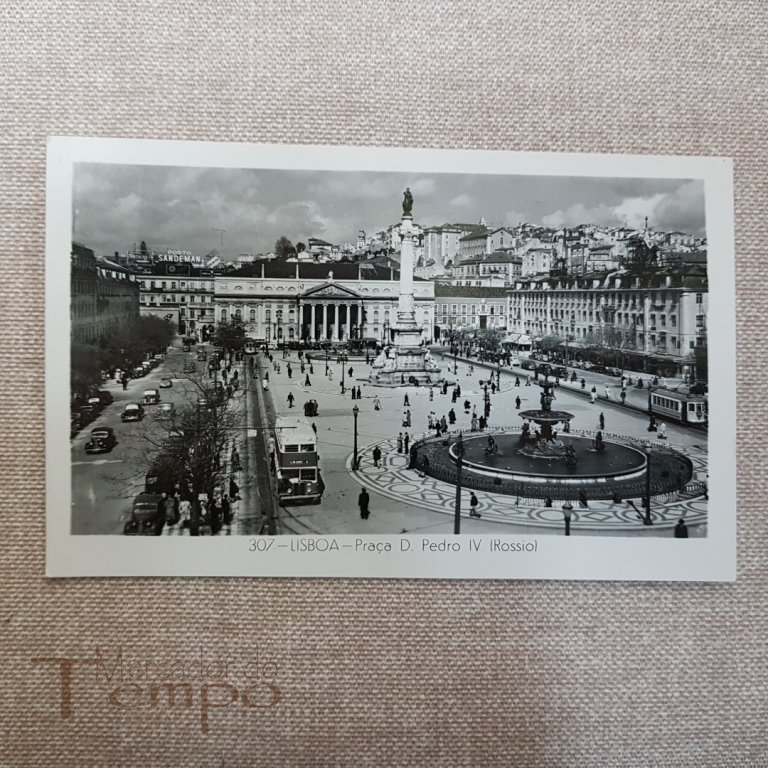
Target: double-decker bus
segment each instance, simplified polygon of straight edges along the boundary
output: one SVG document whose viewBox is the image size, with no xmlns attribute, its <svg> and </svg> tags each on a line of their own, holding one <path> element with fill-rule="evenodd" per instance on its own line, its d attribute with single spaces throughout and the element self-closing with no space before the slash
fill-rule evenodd
<svg viewBox="0 0 768 768">
<path fill-rule="evenodd" d="M 649 393 L 649 410 L 652 415 L 686 424 L 706 426 L 708 417 L 707 408 L 707 399 L 704 395 L 666 389 L 658 386 Z"/>
<path fill-rule="evenodd" d="M 324 490 L 324 485 L 320 474 L 316 435 L 310 425 L 301 418 L 277 417 L 275 425 L 275 470 L 278 496 L 281 504 L 319 503 Z"/>
</svg>

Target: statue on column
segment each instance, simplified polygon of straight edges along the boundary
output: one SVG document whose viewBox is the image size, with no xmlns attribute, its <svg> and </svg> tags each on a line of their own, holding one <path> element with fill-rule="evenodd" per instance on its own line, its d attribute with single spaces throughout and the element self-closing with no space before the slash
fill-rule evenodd
<svg viewBox="0 0 768 768">
<path fill-rule="evenodd" d="M 405 215 L 411 215 L 412 208 L 413 204 L 413 198 L 409 188 L 405 189 L 402 206 L 404 216 Z"/>
</svg>

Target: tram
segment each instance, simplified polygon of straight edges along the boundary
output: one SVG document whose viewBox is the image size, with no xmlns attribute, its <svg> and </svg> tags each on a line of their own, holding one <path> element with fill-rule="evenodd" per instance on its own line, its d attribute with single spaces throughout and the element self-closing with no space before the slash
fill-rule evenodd
<svg viewBox="0 0 768 768">
<path fill-rule="evenodd" d="M 244 342 L 243 350 L 245 354 L 251 355 L 256 354 L 257 350 L 257 345 L 255 340 L 251 339 L 246 339 Z"/>
<path fill-rule="evenodd" d="M 308 423 L 298 418 L 278 417 L 275 424 L 275 454 L 274 469 L 276 477 L 278 497 L 282 504 L 319 503 L 323 495 L 324 485 L 320 474 L 316 435 Z"/>
<path fill-rule="evenodd" d="M 706 396 L 699 394 L 691 394 L 685 391 L 677 391 L 658 387 L 651 390 L 649 397 L 649 410 L 652 415 L 685 424 L 698 425 L 703 426 L 707 424 L 708 416 L 708 405 Z"/>
</svg>

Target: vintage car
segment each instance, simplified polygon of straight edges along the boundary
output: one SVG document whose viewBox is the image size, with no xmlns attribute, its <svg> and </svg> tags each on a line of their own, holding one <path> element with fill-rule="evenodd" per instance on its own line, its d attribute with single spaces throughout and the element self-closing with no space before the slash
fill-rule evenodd
<svg viewBox="0 0 768 768">
<path fill-rule="evenodd" d="M 156 409 L 155 417 L 160 420 L 168 420 L 172 418 L 174 414 L 175 410 L 174 403 L 164 402 L 159 404 L 157 411 Z"/>
<path fill-rule="evenodd" d="M 124 524 L 124 535 L 161 535 L 165 521 L 165 508 L 163 495 L 154 493 L 141 493 L 134 500 L 129 520 Z"/>
<path fill-rule="evenodd" d="M 121 421 L 125 422 L 132 421 L 141 421 L 144 416 L 144 409 L 142 405 L 137 403 L 127 403 L 121 415 Z"/>
<path fill-rule="evenodd" d="M 131 374 L 131 378 L 138 378 L 142 377 L 147 373 L 146 369 L 142 366 L 137 366 L 132 369 Z"/>
<path fill-rule="evenodd" d="M 191 361 L 189 361 L 184 364 L 184 373 L 194 373 L 197 371 L 197 367 L 195 363 Z"/>
<path fill-rule="evenodd" d="M 101 398 L 98 396 L 92 396 L 87 399 L 85 405 L 93 407 L 95 412 L 98 413 L 103 409 L 103 404 Z"/>
<path fill-rule="evenodd" d="M 166 376 L 161 378 L 159 384 L 159 388 L 170 388 L 173 386 L 173 382 L 171 378 Z"/>
<path fill-rule="evenodd" d="M 109 391 L 105 390 L 98 390 L 97 394 L 104 408 L 114 402 L 114 397 Z"/>
<path fill-rule="evenodd" d="M 101 427 L 91 430 L 90 439 L 85 445 L 85 451 L 90 454 L 95 453 L 101 453 L 110 452 L 116 444 L 116 440 L 113 429 L 109 427 Z"/>
<path fill-rule="evenodd" d="M 187 450 L 187 442 L 185 437 L 180 434 L 168 434 L 163 440 L 161 444 L 163 453 L 169 456 L 175 457 L 182 456 Z"/>
<path fill-rule="evenodd" d="M 200 361 L 206 361 L 207 359 L 207 353 L 205 349 L 198 348 L 197 353 L 197 360 Z"/>
<path fill-rule="evenodd" d="M 148 389 L 143 392 L 142 403 L 145 405 L 157 405 L 160 401 L 160 397 L 159 393 L 157 389 Z"/>
<path fill-rule="evenodd" d="M 161 362 L 163 360 L 164 356 L 162 353 L 159 353 L 154 355 L 154 360 L 158 362 L 157 363 Z"/>
</svg>

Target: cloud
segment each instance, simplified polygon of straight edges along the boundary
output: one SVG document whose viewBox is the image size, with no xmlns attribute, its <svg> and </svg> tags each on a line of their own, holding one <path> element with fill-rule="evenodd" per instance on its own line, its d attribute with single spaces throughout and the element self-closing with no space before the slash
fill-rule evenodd
<svg viewBox="0 0 768 768">
<path fill-rule="evenodd" d="M 516 226 L 522 223 L 526 223 L 528 220 L 527 214 L 518 210 L 509 210 L 504 215 L 503 220 L 505 225 L 511 227 Z"/>
<path fill-rule="evenodd" d="M 464 192 L 449 201 L 449 205 L 455 207 L 471 207 L 474 203 L 474 198 Z"/>
<path fill-rule="evenodd" d="M 656 205 L 651 215 L 653 226 L 659 229 L 672 231 L 677 230 L 702 236 L 706 234 L 704 184 L 700 181 L 690 181 L 679 187 L 674 193 L 664 196 Z"/>
<path fill-rule="evenodd" d="M 565 208 L 541 217 L 542 224 L 546 227 L 557 229 L 566 226 L 575 226 L 581 224 L 593 223 L 608 226 L 623 223 L 617 220 L 613 208 L 603 204 L 591 207 L 586 206 L 582 203 L 577 203 Z"/>
</svg>

